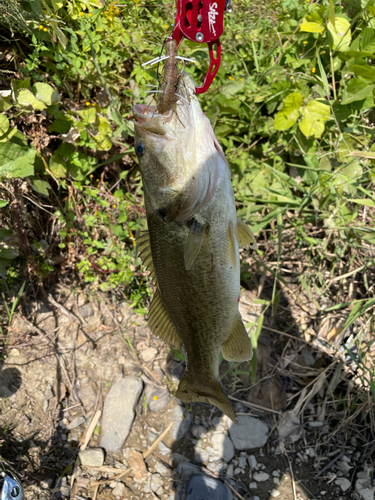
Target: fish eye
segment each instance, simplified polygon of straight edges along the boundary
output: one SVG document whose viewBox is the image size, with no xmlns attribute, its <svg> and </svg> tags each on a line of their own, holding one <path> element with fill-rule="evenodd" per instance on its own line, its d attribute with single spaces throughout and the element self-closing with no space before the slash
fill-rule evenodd
<svg viewBox="0 0 375 500">
<path fill-rule="evenodd" d="M 144 144 L 142 142 L 138 142 L 137 146 L 136 147 L 136 153 L 138 157 L 142 156 L 144 154 L 145 148 Z"/>
<path fill-rule="evenodd" d="M 19 487 L 18 486 L 14 486 L 16 487 L 13 487 L 10 493 L 10 495 L 14 498 L 15 498 L 19 495 L 20 491 Z"/>
</svg>

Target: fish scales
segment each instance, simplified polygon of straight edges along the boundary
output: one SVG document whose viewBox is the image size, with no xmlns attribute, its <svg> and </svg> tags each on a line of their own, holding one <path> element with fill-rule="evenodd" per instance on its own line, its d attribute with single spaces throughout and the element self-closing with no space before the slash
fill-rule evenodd
<svg viewBox="0 0 375 500">
<path fill-rule="evenodd" d="M 184 73 L 181 78 L 179 92 L 187 97 L 180 106 L 162 116 L 143 105 L 135 106 L 136 124 L 135 148 L 139 157 L 144 190 L 148 230 L 140 245 L 142 256 L 152 254 L 152 262 L 150 269 L 156 278 L 157 289 L 149 310 L 149 324 L 152 332 L 178 348 L 181 343 L 187 359 L 187 368 L 182 378 L 176 396 L 186 402 L 203 402 L 215 405 L 236 422 L 236 416 L 219 380 L 219 361 L 221 351 L 226 359 L 233 361 L 243 361 L 251 358 L 253 350 L 238 310 L 240 291 L 240 274 L 239 245 L 256 244 L 251 231 L 237 219 L 235 203 L 229 168 L 208 121 L 191 91 L 194 87 L 192 80 Z"/>
</svg>

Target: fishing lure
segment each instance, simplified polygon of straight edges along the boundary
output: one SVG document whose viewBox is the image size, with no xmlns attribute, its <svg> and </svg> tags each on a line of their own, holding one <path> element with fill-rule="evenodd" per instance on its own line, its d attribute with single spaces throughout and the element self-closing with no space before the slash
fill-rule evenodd
<svg viewBox="0 0 375 500">
<path fill-rule="evenodd" d="M 164 70 L 163 79 L 160 88 L 160 95 L 157 101 L 157 110 L 159 114 L 163 114 L 170 110 L 177 101 L 179 97 L 176 94 L 179 81 L 179 72 L 177 62 L 177 44 L 175 40 L 168 40 L 166 43 L 165 55 L 166 59 Z"/>
</svg>

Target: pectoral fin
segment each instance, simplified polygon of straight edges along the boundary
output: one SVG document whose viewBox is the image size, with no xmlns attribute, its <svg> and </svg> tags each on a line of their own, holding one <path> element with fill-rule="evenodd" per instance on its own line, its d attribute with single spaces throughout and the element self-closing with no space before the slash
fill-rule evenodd
<svg viewBox="0 0 375 500">
<path fill-rule="evenodd" d="M 256 250 L 257 246 L 256 240 L 254 235 L 249 227 L 243 222 L 239 219 L 237 219 L 236 231 L 236 235 L 239 247 L 244 248 L 248 247 L 248 246 L 252 249 Z"/>
<path fill-rule="evenodd" d="M 186 243 L 184 254 L 185 266 L 186 270 L 190 270 L 201 248 L 204 232 L 206 226 L 200 223 L 193 219 L 188 237 Z"/>
<path fill-rule="evenodd" d="M 239 314 L 231 333 L 229 337 L 226 341 L 222 346 L 222 353 L 225 360 L 231 361 L 235 361 L 239 362 L 246 361 L 251 359 L 253 354 L 252 346 L 250 338 L 248 336 L 247 332 L 240 315 Z"/>
<path fill-rule="evenodd" d="M 150 306 L 149 313 L 148 324 L 153 334 L 174 348 L 179 349 L 181 344 L 180 339 L 173 325 L 169 315 L 162 301 L 159 291 L 156 290 Z"/>
<path fill-rule="evenodd" d="M 149 233 L 148 231 L 144 231 L 139 238 L 136 239 L 137 247 L 139 251 L 142 262 L 150 273 L 151 276 L 156 284 L 156 275 L 152 258 L 151 248 L 150 244 Z"/>
</svg>

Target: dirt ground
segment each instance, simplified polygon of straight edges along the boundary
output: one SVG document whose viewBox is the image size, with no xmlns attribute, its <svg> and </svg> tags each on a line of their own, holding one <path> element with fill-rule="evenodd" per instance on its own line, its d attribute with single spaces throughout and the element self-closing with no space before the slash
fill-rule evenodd
<svg viewBox="0 0 375 500">
<path fill-rule="evenodd" d="M 232 398 L 237 414 L 254 417 L 268 427 L 265 444 L 258 448 L 239 450 L 229 443 L 228 420 L 219 410 L 202 404 L 184 405 L 173 396 L 185 362 L 149 332 L 145 319 L 124 303 L 118 303 L 107 294 L 95 295 L 69 287 L 58 286 L 48 291 L 43 301 L 24 301 L 14 318 L 3 345 L 3 354 L 0 366 L 0 451 L 3 461 L 17 473 L 24 487 L 26 499 L 42 500 L 68 498 L 83 499 L 183 499 L 182 463 L 186 462 L 197 466 L 197 470 L 224 481 L 235 499 L 267 500 L 274 497 L 280 500 L 346 499 L 351 498 L 373 500 L 374 420 L 372 400 L 369 392 L 358 384 L 355 375 L 356 367 L 344 351 L 334 354 L 329 342 L 312 342 L 308 325 L 285 334 L 289 322 L 300 326 L 313 311 L 289 306 L 287 294 L 281 302 L 277 318 L 265 316 L 257 351 L 258 369 L 255 382 L 250 379 L 249 364 L 221 365 L 222 380 Z M 107 393 L 116 382 L 130 376 L 139 378 L 143 384 L 129 436 L 118 452 L 105 452 L 104 464 L 85 466 L 77 455 L 82 450 L 101 449 L 103 408 Z M 255 292 L 243 292 L 240 305 L 243 317 L 249 328 L 255 328 L 262 312 L 262 305 L 254 303 Z M 147 403 L 147 389 L 164 401 L 160 410 Z M 152 449 L 153 442 L 165 431 L 162 441 Z M 228 443 L 229 449 L 219 448 L 218 441 Z M 176 414 L 183 415 L 176 425 Z"/>
</svg>

